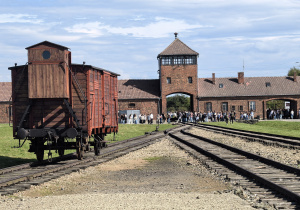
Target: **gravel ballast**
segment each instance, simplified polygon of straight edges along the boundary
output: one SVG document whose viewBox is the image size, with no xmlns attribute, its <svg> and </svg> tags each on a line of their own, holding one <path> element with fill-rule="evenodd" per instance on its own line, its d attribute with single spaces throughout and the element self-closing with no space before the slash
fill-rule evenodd
<svg viewBox="0 0 300 210">
<path fill-rule="evenodd" d="M 265 145 L 261 143 L 257 142 L 255 142 L 240 138 L 216 133 L 209 131 L 208 131 L 201 129 L 193 128 L 189 130 L 190 133 L 204 137 L 218 142 L 244 150 L 251 153 L 259 155 L 272 160 L 286 164 L 291 166 L 300 168 L 300 154 L 299 150 L 295 149 L 284 148 L 276 146 Z"/>
<path fill-rule="evenodd" d="M 172 144 L 167 138 L 146 148 L 136 151 L 114 160 L 105 163 L 95 167 L 91 167 L 32 188 L 29 190 L 17 193 L 12 196 L 4 196 L 0 197 L 0 209 L 113 209 L 253 209 L 248 202 L 235 195 L 227 184 L 214 177 L 210 172 L 195 159 Z"/>
</svg>

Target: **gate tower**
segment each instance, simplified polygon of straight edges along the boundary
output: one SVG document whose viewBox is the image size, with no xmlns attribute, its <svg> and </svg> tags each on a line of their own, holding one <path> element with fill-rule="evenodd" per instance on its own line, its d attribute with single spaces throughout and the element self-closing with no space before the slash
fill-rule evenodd
<svg viewBox="0 0 300 210">
<path fill-rule="evenodd" d="M 157 56 L 159 68 L 159 74 L 161 93 L 161 113 L 167 114 L 167 103 L 166 96 L 176 93 L 182 93 L 190 95 L 191 105 L 191 111 L 198 111 L 198 104 L 197 100 L 198 94 L 198 89 L 197 58 L 200 54 L 193 50 L 177 38 L 178 33 L 174 33 L 175 35 L 175 40 L 163 51 Z"/>
</svg>

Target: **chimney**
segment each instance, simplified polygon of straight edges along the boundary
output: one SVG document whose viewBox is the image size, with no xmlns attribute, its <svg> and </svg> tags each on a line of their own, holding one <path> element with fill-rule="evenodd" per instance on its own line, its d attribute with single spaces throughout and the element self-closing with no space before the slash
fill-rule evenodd
<svg viewBox="0 0 300 210">
<path fill-rule="evenodd" d="M 212 73 L 212 84 L 215 84 L 215 73 Z"/>
<path fill-rule="evenodd" d="M 244 72 L 238 72 L 238 84 L 244 84 Z"/>
<path fill-rule="evenodd" d="M 295 71 L 293 76 L 294 82 L 297 82 L 297 72 Z"/>
<path fill-rule="evenodd" d="M 175 35 L 175 39 L 177 39 L 177 37 L 178 33 L 176 32 L 173 34 Z"/>
</svg>

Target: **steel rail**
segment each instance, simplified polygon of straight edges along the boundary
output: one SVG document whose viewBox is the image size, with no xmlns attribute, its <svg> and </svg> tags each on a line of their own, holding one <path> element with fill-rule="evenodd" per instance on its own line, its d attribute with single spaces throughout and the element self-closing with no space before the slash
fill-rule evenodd
<svg viewBox="0 0 300 210">
<path fill-rule="evenodd" d="M 228 167 L 229 167 L 250 178 L 256 180 L 260 183 L 274 190 L 287 196 L 287 198 L 291 199 L 299 204 L 300 200 L 300 195 L 296 193 L 265 178 L 246 169 L 220 157 L 192 143 L 188 141 L 186 141 L 175 135 L 171 133 L 169 133 L 170 136 L 175 139 L 183 143 L 207 156 Z M 252 159 L 253 155 L 258 157 L 255 158 L 264 161 L 268 164 L 275 162 L 276 167 L 280 166 L 278 165 L 285 167 L 283 168 L 279 168 L 283 170 L 287 169 L 288 172 L 292 171 L 292 173 L 300 174 L 300 170 L 289 166 L 283 166 L 284 164 L 279 163 L 275 161 L 269 160 L 265 160 L 267 159 L 247 152 L 241 151 L 240 154 L 246 156 L 249 154 L 251 156 L 247 157 Z M 217 143 L 205 138 L 193 135 L 187 134 L 192 137 L 211 143 L 218 146 L 222 146 L 222 144 L 221 143 Z M 229 149 L 229 146 L 223 144 L 224 148 Z M 238 151 L 240 149 L 233 148 L 234 151 Z M 187 135 L 185 131 L 181 132 L 186 135 Z"/>
<path fill-rule="evenodd" d="M 221 127 L 212 125 L 196 124 L 198 125 L 194 125 L 194 126 L 202 128 L 206 128 L 211 130 L 215 130 L 223 132 L 228 133 L 231 135 L 233 134 L 250 138 L 250 137 L 254 138 L 258 138 L 271 141 L 278 143 L 279 142 L 292 145 L 295 146 L 300 146 L 300 138 L 294 137 L 284 136 L 257 132 L 242 130 L 230 128 Z"/>
<path fill-rule="evenodd" d="M 64 165 L 56 165 L 51 168 L 37 168 L 43 165 L 37 165 L 37 167 L 32 167 L 32 163 L 23 164 L 19 166 L 11 167 L 0 170 L 1 174 L 5 174 L 10 175 L 9 173 L 13 171 L 20 171 L 24 169 L 36 169 L 36 171 L 13 177 L 0 181 L 0 191 L 6 191 L 3 188 L 17 184 L 21 182 L 28 181 L 41 176 L 52 173 L 65 170 L 70 168 L 79 167 L 85 168 L 93 165 L 100 164 L 96 162 L 102 158 L 105 158 L 111 156 L 114 158 L 118 157 L 128 150 L 135 149 L 133 148 L 138 148 L 149 145 L 149 143 L 161 138 L 167 135 L 163 132 L 153 132 L 149 135 L 145 135 L 110 144 L 109 143 L 109 147 L 104 149 L 103 153 L 98 156 L 94 156 L 86 158 L 82 160 L 69 163 L 64 163 Z M 120 152 L 120 155 L 114 156 L 114 155 Z M 59 164 L 59 157 L 57 161 Z"/>
</svg>

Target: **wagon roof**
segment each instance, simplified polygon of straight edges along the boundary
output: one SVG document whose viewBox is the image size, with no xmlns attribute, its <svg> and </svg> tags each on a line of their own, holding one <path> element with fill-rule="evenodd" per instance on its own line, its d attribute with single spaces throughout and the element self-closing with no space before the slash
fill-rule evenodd
<svg viewBox="0 0 300 210">
<path fill-rule="evenodd" d="M 98 67 L 97 67 L 90 65 L 86 65 L 86 64 L 83 66 L 87 67 L 95 69 L 101 71 L 105 71 L 117 76 L 120 76 L 120 74 L 115 73 L 111 71 Z M 82 66 L 84 65 L 82 64 L 78 64 L 72 63 L 72 66 Z"/>
<path fill-rule="evenodd" d="M 30 46 L 24 49 L 29 49 L 35 47 L 39 45 L 52 45 L 56 46 L 60 48 L 66 49 L 70 49 L 69 48 L 58 44 L 47 41 L 42 41 L 44 42 L 41 42 L 37 44 Z"/>
</svg>

